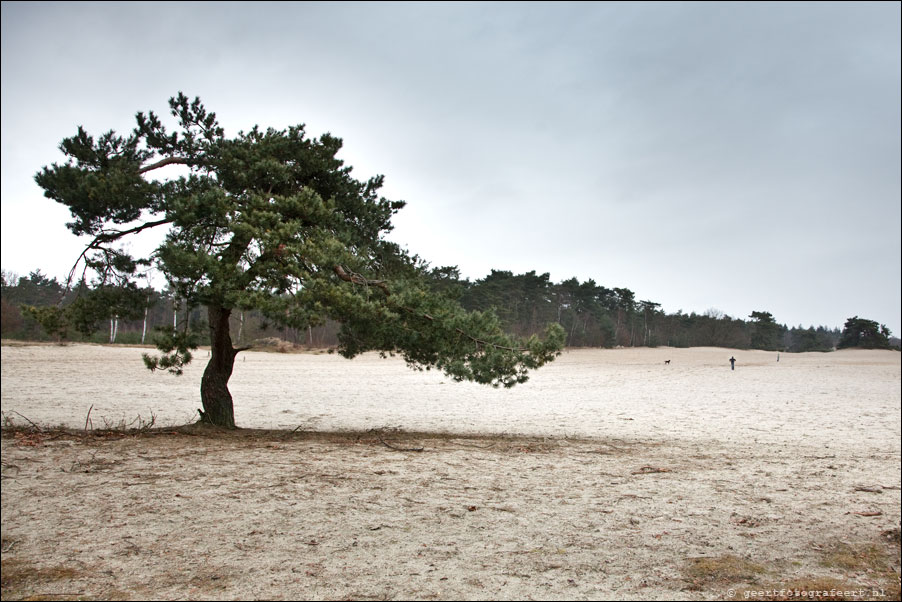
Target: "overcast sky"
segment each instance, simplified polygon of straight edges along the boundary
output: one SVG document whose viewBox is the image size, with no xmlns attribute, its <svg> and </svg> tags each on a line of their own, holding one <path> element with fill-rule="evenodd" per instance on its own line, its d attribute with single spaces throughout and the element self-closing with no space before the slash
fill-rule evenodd
<svg viewBox="0 0 902 602">
<path fill-rule="evenodd" d="M 385 174 L 384 196 L 409 202 L 396 218 L 392 238 L 436 265 L 457 265 L 466 278 L 482 278 L 492 269 L 549 272 L 554 282 L 572 277 L 630 289 L 669 312 L 717 310 L 743 319 L 755 310 L 770 311 L 781 324 L 841 326 L 853 314 L 886 323 L 897 336 L 902 328 L 900 210 L 900 3 L 476 3 L 424 4 L 408 3 L 34 3 L 2 2 L 2 269 L 24 275 L 35 269 L 63 279 L 83 246 L 65 227 L 67 209 L 45 198 L 32 177 L 41 167 L 63 159 L 57 146 L 81 124 L 94 134 L 131 131 L 137 110 L 168 114 L 167 100 L 179 91 L 201 98 L 231 136 L 256 124 L 280 128 L 303 122 L 314 136 L 327 131 L 345 139 L 341 156 L 359 179 Z"/>
</svg>

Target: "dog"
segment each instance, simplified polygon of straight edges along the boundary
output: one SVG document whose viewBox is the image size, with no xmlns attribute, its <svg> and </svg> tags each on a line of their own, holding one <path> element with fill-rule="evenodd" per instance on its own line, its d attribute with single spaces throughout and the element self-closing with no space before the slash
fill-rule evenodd
<svg viewBox="0 0 902 602">
<path fill-rule="evenodd" d="M 671 363 L 671 359 L 670 361 L 669 359 L 664 361 L 665 365 L 669 365 Z"/>
</svg>

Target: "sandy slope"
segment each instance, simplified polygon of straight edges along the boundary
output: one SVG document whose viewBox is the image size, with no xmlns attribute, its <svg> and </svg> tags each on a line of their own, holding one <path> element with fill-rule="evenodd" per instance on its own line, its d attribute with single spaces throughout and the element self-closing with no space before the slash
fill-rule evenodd
<svg viewBox="0 0 902 602">
<path fill-rule="evenodd" d="M 900 355 L 888 352 L 781 355 L 724 349 L 572 351 L 538 373 L 529 384 L 506 391 L 450 382 L 439 374 L 410 372 L 401 362 L 369 356 L 350 362 L 333 356 L 248 354 L 233 378 L 237 420 L 244 427 L 289 429 L 280 432 L 246 431 L 231 434 L 163 433 L 139 437 L 74 438 L 36 433 L 3 437 L 3 598 L 65 593 L 98 598 L 464 598 L 538 598 L 719 599 L 729 591 L 825 575 L 859 587 L 884 587 L 885 578 L 858 568 L 824 566 L 824 553 L 839 543 L 869 546 L 900 521 Z M 2 347 L 2 410 L 11 419 L 83 428 L 89 406 L 94 427 L 154 414 L 159 424 L 181 424 L 191 419 L 201 365 L 181 379 L 146 373 L 138 350 L 100 347 Z M 694 559 L 735 557 L 760 565 L 756 574 L 701 582 L 686 571 Z M 377 435 L 366 430 L 388 426 L 453 435 Z M 357 435 L 321 435 L 331 429 L 358 430 Z M 729 369 L 730 354 L 738 359 L 736 372 Z"/>
</svg>

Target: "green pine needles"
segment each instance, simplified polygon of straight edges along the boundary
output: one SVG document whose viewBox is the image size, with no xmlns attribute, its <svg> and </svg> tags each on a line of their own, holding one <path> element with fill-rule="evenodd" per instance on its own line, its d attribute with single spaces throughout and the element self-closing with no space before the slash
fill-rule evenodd
<svg viewBox="0 0 902 602">
<path fill-rule="evenodd" d="M 550 324 L 542 337 L 519 340 L 504 333 L 495 314 L 466 311 L 430 285 L 425 264 L 385 238 L 393 217 L 405 204 L 380 197 L 382 175 L 359 182 L 337 156 L 342 142 L 329 134 L 308 139 L 303 125 L 280 130 L 254 128 L 230 139 L 200 101 L 180 93 L 168 103 L 176 124 L 171 132 L 155 113 L 137 113 L 135 130 L 124 136 L 109 132 L 95 139 L 80 128 L 60 145 L 67 162 L 43 168 L 35 177 L 47 197 L 66 205 L 72 214 L 71 232 L 92 237 L 70 277 L 93 275 L 95 288 L 112 287 L 123 293 L 122 307 L 135 307 L 127 293 L 142 294 L 133 282 L 151 264 L 164 274 L 172 291 L 191 307 L 206 306 L 212 353 L 201 384 L 202 420 L 234 428 L 232 401 L 227 384 L 240 349 L 232 345 L 228 320 L 233 310 L 259 309 L 273 323 L 302 328 L 332 319 L 342 324 L 339 353 L 349 358 L 369 350 L 401 355 L 413 368 L 439 368 L 453 378 L 506 387 L 527 381 L 528 373 L 554 359 L 564 344 L 565 335 L 560 325 Z M 147 367 L 181 373 L 196 345 L 188 333 L 170 329 L 158 337 L 161 357 L 145 356 Z M 133 257 L 123 245 L 130 236 L 155 228 L 167 229 L 165 240 L 148 257 Z M 98 324 L 99 309 L 114 306 L 82 303 L 94 313 L 81 324 Z M 178 176 L 164 168 L 179 165 Z"/>
</svg>

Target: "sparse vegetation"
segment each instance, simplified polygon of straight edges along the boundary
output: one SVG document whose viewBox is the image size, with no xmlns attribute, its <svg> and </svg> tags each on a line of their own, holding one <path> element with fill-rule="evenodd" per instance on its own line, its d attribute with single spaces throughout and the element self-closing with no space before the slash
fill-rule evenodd
<svg viewBox="0 0 902 602">
<path fill-rule="evenodd" d="M 765 571 L 764 567 L 749 560 L 732 555 L 721 555 L 723 556 L 691 558 L 684 570 L 684 575 L 690 585 L 690 589 L 709 589 L 714 586 L 725 586 L 737 583 L 748 582 L 756 578 Z"/>
<path fill-rule="evenodd" d="M 2 561 L 2 590 L 4 599 L 12 599 L 27 595 L 27 600 L 71 600 L 80 599 L 84 593 L 68 587 L 64 590 L 60 590 L 58 586 L 63 584 L 67 586 L 81 575 L 82 571 L 63 565 L 43 566 L 18 558 L 4 559 Z M 13 547 L 15 542 L 3 539 L 3 551 Z"/>
<path fill-rule="evenodd" d="M 822 564 L 829 568 L 837 568 L 845 571 L 860 572 L 885 573 L 890 570 L 893 565 L 899 562 L 898 556 L 894 559 L 888 554 L 885 543 L 867 543 L 851 544 L 846 542 L 838 541 L 830 544 L 823 552 Z"/>
<path fill-rule="evenodd" d="M 837 540 L 824 547 L 814 546 L 820 554 L 820 565 L 839 574 L 782 579 L 781 575 L 787 572 L 784 566 L 766 566 L 732 555 L 690 559 L 684 570 L 684 577 L 689 583 L 691 589 L 710 591 L 714 588 L 732 591 L 736 600 L 749 599 L 772 601 L 782 601 L 803 599 L 828 601 L 863 600 L 898 600 L 900 594 L 898 529 L 884 533 L 877 541 L 853 544 Z"/>
</svg>

